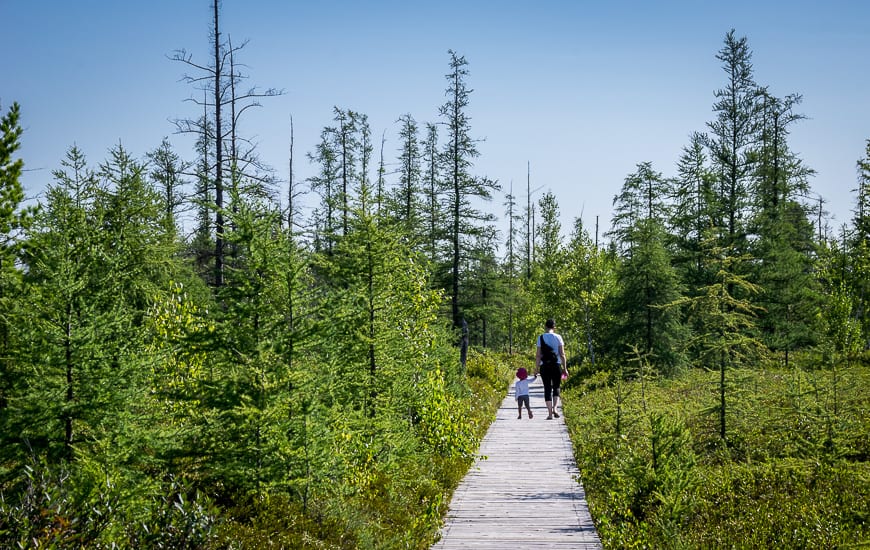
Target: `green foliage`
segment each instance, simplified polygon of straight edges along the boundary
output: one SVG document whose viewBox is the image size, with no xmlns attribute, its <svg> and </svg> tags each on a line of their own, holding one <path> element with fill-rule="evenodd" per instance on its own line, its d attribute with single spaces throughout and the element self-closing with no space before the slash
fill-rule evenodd
<svg viewBox="0 0 870 550">
<path fill-rule="evenodd" d="M 702 366 L 719 371 L 719 401 L 715 408 L 718 413 L 720 436 L 723 442 L 727 442 L 728 430 L 726 420 L 728 415 L 729 389 L 733 388 L 727 372 L 734 367 L 762 364 L 768 351 L 755 335 L 755 317 L 760 309 L 748 299 L 759 291 L 759 287 L 740 274 L 740 267 L 749 260 L 748 256 L 733 256 L 733 250 L 729 248 L 724 249 L 713 246 L 707 256 L 711 271 L 715 273 L 710 284 L 700 288 L 697 296 L 680 298 L 671 306 L 685 306 L 692 312 L 696 320 L 695 346 L 699 353 Z M 714 242 L 714 238 L 705 239 L 705 248 Z"/>
<path fill-rule="evenodd" d="M 818 343 L 818 317 L 822 300 L 819 282 L 813 272 L 814 246 L 812 242 L 812 228 L 806 218 L 806 214 L 798 204 L 790 202 L 781 205 L 775 213 L 767 213 L 762 225 L 763 230 L 757 248 L 756 256 L 760 259 L 757 279 L 762 289 L 760 304 L 764 309 L 759 320 L 759 325 L 768 348 L 776 352 L 782 352 L 787 367 L 790 352 L 811 347 Z"/>
<path fill-rule="evenodd" d="M 7 114 L 0 117 L 0 449 L 7 446 L 7 435 L 15 433 L 15 428 L 8 411 L 9 403 L 21 390 L 23 383 L 21 376 L 20 352 L 27 337 L 27 325 L 23 321 L 29 306 L 23 285 L 23 272 L 17 265 L 23 244 L 22 233 L 30 227 L 36 208 L 22 206 L 25 196 L 20 180 L 24 164 L 22 160 L 13 158 L 20 145 L 20 137 L 23 131 L 20 125 L 20 110 L 17 103 L 13 103 Z M 0 452 L 0 476 L 2 474 L 6 452 Z"/>
<path fill-rule="evenodd" d="M 442 457 L 471 459 L 478 443 L 474 436 L 471 423 L 463 402 L 447 393 L 441 372 L 429 373 L 425 382 L 424 391 L 425 399 L 422 404 L 418 428 L 423 443 L 434 454 Z"/>
<path fill-rule="evenodd" d="M 513 379 L 513 374 L 518 367 L 512 368 L 513 363 L 524 360 L 518 356 L 517 357 L 501 354 L 483 354 L 472 349 L 469 355 L 466 373 L 469 377 L 479 379 L 495 390 L 500 392 L 506 389 Z"/>
<path fill-rule="evenodd" d="M 661 224 L 650 218 L 644 218 L 630 228 L 632 245 L 618 270 L 618 289 L 612 303 L 612 312 L 616 316 L 613 343 L 616 351 L 627 351 L 627 347 L 637 342 L 645 356 L 658 372 L 670 376 L 680 371 L 686 364 L 684 351 L 688 335 L 681 321 L 679 309 L 670 306 L 674 301 L 680 298 L 680 288 L 676 273 L 671 266 L 670 258 L 664 245 L 664 236 Z"/>
<path fill-rule="evenodd" d="M 83 547 L 98 548 L 107 546 L 100 544 L 102 535 L 109 527 L 115 517 L 115 510 L 118 506 L 118 495 L 110 483 L 97 486 L 82 482 L 65 469 L 55 470 L 27 465 L 23 468 L 22 479 L 14 496 L 2 494 L 0 500 L 0 546 L 7 548 L 62 548 Z"/>
<path fill-rule="evenodd" d="M 173 477 L 160 491 L 152 494 L 147 504 L 147 512 L 143 519 L 125 522 L 124 529 L 127 543 L 119 546 L 134 548 L 187 549 L 192 550 L 210 548 L 217 539 L 217 525 L 216 510 L 208 498 L 201 493 L 191 492 L 189 488 Z"/>
<path fill-rule="evenodd" d="M 19 450 L 29 446 L 41 456 L 72 458 L 74 454 L 85 456 L 102 448 L 128 449 L 135 439 L 136 407 L 144 392 L 149 357 L 143 354 L 144 318 L 154 291 L 180 270 L 174 270 L 170 257 L 174 248 L 162 238 L 159 212 L 155 198 L 141 180 L 142 168 L 119 147 L 98 173 L 90 172 L 78 150 L 70 150 L 64 170 L 56 172 L 56 184 L 48 188 L 45 206 L 35 219 L 25 246 L 26 282 L 25 294 L 30 306 L 20 320 L 28 326 L 27 337 L 21 344 L 19 368 L 24 381 L 20 392 L 9 401 Z"/>
<path fill-rule="evenodd" d="M 18 231 L 27 227 L 35 211 L 35 207 L 23 207 L 24 191 L 19 180 L 24 166 L 23 160 L 14 158 L 16 152 L 20 146 L 20 138 L 23 132 L 20 122 L 20 106 L 14 102 L 6 114 L 0 117 L 0 249 L 5 255 L 16 243 L 15 237 Z M 8 269 L 12 265 L 6 265 L 9 259 L 4 257 L 2 266 Z"/>
<path fill-rule="evenodd" d="M 702 477 L 706 490 L 704 494 L 694 495 L 695 505 L 691 523 L 678 540 L 688 547 L 722 546 L 738 540 L 743 547 L 763 548 L 831 548 L 863 546 L 870 540 L 867 503 L 870 496 L 870 471 L 866 464 L 837 463 L 832 465 L 806 460 L 788 460 L 771 463 L 734 465 L 703 472 Z"/>
<path fill-rule="evenodd" d="M 641 381 L 626 382 L 603 372 L 566 389 L 563 403 L 578 463 L 597 527 L 606 548 L 690 548 L 727 546 L 809 548 L 846 546 L 870 541 L 867 502 L 868 474 L 867 434 L 870 427 L 866 413 L 870 371 L 863 366 L 833 369 L 745 370 L 733 373 L 738 391 L 732 392 L 729 422 L 735 435 L 727 450 L 719 442 L 716 425 L 707 412 L 714 395 L 716 373 L 692 372 L 675 379 L 650 381 L 641 393 Z M 615 438 L 617 413 L 622 414 L 621 431 Z"/>
<path fill-rule="evenodd" d="M 709 135 L 693 134 L 673 181 L 639 163 L 618 197 L 610 247 L 599 247 L 577 218 L 570 242 L 563 243 L 556 197 L 548 193 L 539 201 L 540 223 L 535 228 L 531 198 L 522 221 L 509 198 L 510 232 L 507 266 L 499 262 L 492 216 L 478 209 L 499 185 L 471 174 L 477 150 L 468 119 L 467 60 L 450 50 L 447 100 L 440 110 L 447 138 L 441 145 L 433 123 L 422 143 L 412 116 L 402 117 L 399 187 L 389 194 L 383 157 L 376 190 L 369 180 L 372 143 L 366 115 L 339 108 L 311 158 L 320 172 L 308 182 L 321 199 L 310 228 L 291 226 L 258 177 L 246 181 L 234 162 L 219 162 L 209 150 L 210 121 L 198 121 L 197 214 L 191 240 L 181 241 L 182 173 L 187 165 L 164 144 L 150 156 L 152 172 L 118 146 L 96 171 L 72 148 L 37 210 L 21 207 L 18 106 L 0 122 L 0 547 L 327 548 L 429 548 L 453 491 L 470 464 L 517 367 L 531 365 L 534 338 L 545 318 L 555 317 L 565 338 L 572 376 L 565 385 L 565 410 L 596 522 L 607 548 L 754 546 L 835 547 L 867 543 L 870 435 L 866 348 L 868 317 L 868 161 L 862 158 L 854 229 L 843 228 L 842 243 L 817 243 L 803 199 L 811 172 L 789 151 L 785 137 L 799 97 L 773 98 L 753 82 L 749 47 L 731 31 L 718 55 L 730 81 L 717 93 Z M 468 320 L 471 348 L 465 370 L 458 359 L 456 325 Z M 226 208 L 211 170 L 232 167 Z M 769 369 L 768 351 L 781 352 L 788 368 Z M 516 243 L 515 220 L 525 222 L 525 244 Z M 509 350 L 511 356 L 477 351 L 477 346 Z M 686 358 L 700 369 L 685 372 Z"/>
<path fill-rule="evenodd" d="M 577 341 L 566 350 L 569 362 L 575 370 L 579 367 L 595 370 L 598 357 L 604 350 L 608 329 L 614 325 L 614 313 L 609 307 L 610 299 L 617 289 L 617 274 L 615 256 L 602 249 L 598 248 L 582 225 L 582 221 L 578 219 L 575 224 L 573 235 L 566 251 L 565 269 L 558 272 L 556 280 L 560 283 L 559 291 L 562 298 L 565 332 L 569 337 L 574 334 Z"/>
<path fill-rule="evenodd" d="M 162 486 L 127 485 L 112 472 L 105 472 L 86 467 L 51 467 L 40 463 L 23 466 L 19 482 L 10 493 L 0 493 L 0 545 L 4 548 L 146 548 L 191 549 L 208 548 L 215 537 L 216 512 L 207 498 L 190 490 L 188 486 L 174 478 Z"/>
<path fill-rule="evenodd" d="M 468 87 L 467 80 L 469 74 L 467 59 L 450 49 L 450 72 L 444 76 L 448 83 L 445 92 L 447 100 L 438 110 L 446 127 L 446 140 L 441 153 L 442 169 L 445 176 L 443 191 L 448 207 L 448 220 L 445 231 L 450 251 L 449 266 L 444 270 L 449 272 L 448 294 L 451 300 L 451 316 L 454 328 L 461 326 L 460 293 L 468 278 L 462 264 L 480 238 L 489 231 L 488 224 L 495 220 L 492 215 L 479 210 L 478 204 L 490 200 L 493 192 L 499 190 L 498 183 L 485 177 L 477 177 L 470 173 L 475 158 L 479 155 L 475 140 L 471 135 L 470 118 L 467 111 L 472 90 Z"/>
</svg>

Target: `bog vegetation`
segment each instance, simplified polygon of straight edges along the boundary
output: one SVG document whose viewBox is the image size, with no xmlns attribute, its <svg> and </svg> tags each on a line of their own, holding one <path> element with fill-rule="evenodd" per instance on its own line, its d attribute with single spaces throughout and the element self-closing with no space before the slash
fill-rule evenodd
<svg viewBox="0 0 870 550">
<path fill-rule="evenodd" d="M 500 184 L 474 172 L 476 142 L 467 113 L 471 98 L 468 62 L 450 50 L 445 99 L 434 121 L 420 125 L 411 114 L 399 114 L 398 170 L 388 172 L 364 113 L 337 107 L 308 158 L 318 175 L 300 183 L 291 178 L 281 187 L 238 129 L 243 113 L 276 91 L 239 94 L 241 49 L 223 41 L 215 3 L 213 59 L 200 62 L 179 51 L 178 63 L 193 70 L 204 116 L 178 123 L 178 129 L 198 136 L 194 159 L 183 159 L 166 141 L 140 159 L 118 145 L 96 166 L 72 146 L 36 204 L 25 205 L 18 150 L 27 98 L 0 111 L 0 548 L 427 548 L 434 539 L 453 489 L 466 470 L 516 367 L 524 363 L 544 318 L 557 318 L 574 368 L 564 406 L 595 519 L 606 547 L 835 547 L 867 542 L 870 495 L 867 344 L 870 331 L 868 308 L 870 142 L 859 167 L 854 220 L 835 231 L 828 226 L 823 200 L 811 192 L 812 171 L 788 146 L 789 130 L 801 120 L 799 95 L 779 97 L 755 82 L 748 43 L 730 31 L 716 57 L 725 72 L 706 130 L 693 135 L 671 177 L 641 161 L 618 193 L 606 243 L 579 219 L 564 237 L 556 197 L 548 192 L 535 203 L 503 195 L 508 234 L 499 236 L 490 204 Z M 299 207 L 302 192 L 315 198 L 311 212 Z"/>
</svg>

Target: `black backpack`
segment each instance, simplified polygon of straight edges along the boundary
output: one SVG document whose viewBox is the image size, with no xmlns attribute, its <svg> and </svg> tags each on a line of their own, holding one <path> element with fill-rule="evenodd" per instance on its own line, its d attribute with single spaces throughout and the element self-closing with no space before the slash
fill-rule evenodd
<svg viewBox="0 0 870 550">
<path fill-rule="evenodd" d="M 557 351 L 544 340 L 543 335 L 540 335 L 539 339 L 541 354 L 542 366 L 554 366 L 558 365 Z"/>
</svg>

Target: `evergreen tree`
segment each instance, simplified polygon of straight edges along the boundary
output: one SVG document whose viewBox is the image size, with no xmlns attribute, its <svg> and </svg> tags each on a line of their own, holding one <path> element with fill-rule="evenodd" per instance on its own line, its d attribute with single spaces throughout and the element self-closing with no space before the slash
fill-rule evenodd
<svg viewBox="0 0 870 550">
<path fill-rule="evenodd" d="M 854 302 L 842 268 L 846 251 L 835 242 L 821 242 L 816 269 L 819 285 L 823 287 L 822 294 L 826 297 L 823 303 L 819 322 L 821 334 L 819 336 L 823 357 L 827 363 L 836 364 L 839 359 L 848 358 L 860 352 L 864 345 L 861 330 L 860 321 L 853 314 Z"/>
<path fill-rule="evenodd" d="M 535 259 L 533 271 L 533 294 L 539 301 L 540 307 L 538 321 L 535 325 L 540 326 L 540 319 L 554 318 L 563 315 L 565 294 L 561 287 L 561 279 L 565 274 L 565 262 L 559 217 L 559 208 L 555 196 L 549 192 L 544 194 L 538 202 L 538 206 L 541 216 L 536 235 L 538 239 L 536 246 L 538 253 Z M 562 330 L 568 329 L 563 324 Z"/>
<path fill-rule="evenodd" d="M 708 262 L 708 267 L 714 275 L 712 283 L 702 288 L 697 296 L 680 298 L 672 304 L 676 307 L 687 306 L 699 320 L 698 328 L 693 337 L 697 348 L 701 350 L 700 358 L 704 367 L 717 370 L 719 374 L 717 389 L 717 404 L 713 409 L 717 414 L 720 439 L 727 445 L 729 400 L 734 387 L 727 375 L 732 368 L 755 364 L 766 356 L 766 348 L 755 335 L 755 318 L 760 309 L 749 300 L 739 296 L 756 294 L 760 289 L 740 273 L 746 270 L 735 264 L 747 261 L 749 256 L 735 256 L 733 252 L 721 249 L 717 244 L 723 237 L 707 233 L 704 240 L 704 246 L 709 248 L 703 253 Z"/>
<path fill-rule="evenodd" d="M 758 303 L 763 309 L 759 316 L 758 324 L 767 345 L 771 350 L 782 352 L 785 365 L 789 366 L 790 352 L 813 346 L 818 342 L 819 329 L 818 321 L 822 303 L 822 296 L 815 273 L 816 248 L 812 240 L 812 229 L 800 204 L 789 202 L 779 216 L 769 220 L 763 227 L 763 238 L 757 243 L 755 256 L 760 259 L 757 279 L 762 290 Z"/>
<path fill-rule="evenodd" d="M 492 347 L 495 342 L 494 336 L 500 336 L 501 329 L 498 320 L 506 299 L 505 292 L 500 275 L 496 252 L 497 232 L 491 227 L 478 234 L 476 243 L 469 251 L 465 270 L 468 274 L 468 283 L 463 289 L 463 303 L 468 323 L 472 329 L 470 344 L 479 343 L 484 348 Z M 473 339 L 479 334 L 480 340 Z"/>
<path fill-rule="evenodd" d="M 540 255 L 537 259 L 544 270 L 551 269 L 559 269 L 560 255 L 563 246 L 561 232 L 561 224 L 559 220 L 559 207 L 556 198 L 552 193 L 548 192 L 542 196 L 539 202 L 539 208 L 541 215 L 541 219 L 537 233 L 540 240 L 538 247 Z"/>
<path fill-rule="evenodd" d="M 633 245 L 631 240 L 634 229 L 640 220 L 654 220 L 662 224 L 668 217 L 668 205 L 666 200 L 670 195 L 669 183 L 663 178 L 662 174 L 653 170 L 651 163 L 645 162 L 637 165 L 637 171 L 626 177 L 620 193 L 613 199 L 614 213 L 611 223 L 612 228 L 609 235 L 615 238 L 618 245 L 629 250 Z"/>
<path fill-rule="evenodd" d="M 782 99 L 773 96 L 766 90 L 761 90 L 760 97 L 759 115 L 761 124 L 754 184 L 755 211 L 757 216 L 764 216 L 768 213 L 775 213 L 782 202 L 791 201 L 808 196 L 809 192 L 808 178 L 814 174 L 812 170 L 805 167 L 797 157 L 790 151 L 787 141 L 791 125 L 806 118 L 793 110 L 803 99 L 798 95 L 789 95 Z"/>
<path fill-rule="evenodd" d="M 264 201 L 235 195 L 231 197 L 238 208 L 227 216 L 234 229 L 226 237 L 238 252 L 235 264 L 227 270 L 226 283 L 218 297 L 225 306 L 215 332 L 219 376 L 211 382 L 208 406 L 214 408 L 217 421 L 207 426 L 207 440 L 215 443 L 209 450 L 219 481 L 244 492 L 252 492 L 262 497 L 268 487 L 281 482 L 286 474 L 285 458 L 292 448 L 290 437 L 292 432 L 290 411 L 300 408 L 303 394 L 290 394 L 290 387 L 307 387 L 302 363 L 294 366 L 293 355 L 283 347 L 296 341 L 288 324 L 288 306 L 295 301 L 299 315 L 299 289 L 287 274 L 298 273 L 299 267 L 293 259 L 294 245 L 288 241 L 288 233 L 281 231 L 282 216 L 278 208 Z"/>
<path fill-rule="evenodd" d="M 725 232 L 724 249 L 731 249 L 738 255 L 744 253 L 747 245 L 745 221 L 748 217 L 750 181 L 756 167 L 758 135 L 758 110 L 760 91 L 753 78 L 752 54 L 746 38 L 737 38 L 733 29 L 726 34 L 723 47 L 716 56 L 727 76 L 726 86 L 715 93 L 716 101 L 713 107 L 717 119 L 708 124 L 710 132 L 706 139 L 717 180 L 717 199 L 714 203 L 722 209 L 716 219 L 721 219 Z"/>
<path fill-rule="evenodd" d="M 867 139 L 865 147 L 865 157 L 857 161 L 858 180 L 857 195 L 857 202 L 854 213 L 853 219 L 853 223 L 855 230 L 855 240 L 866 240 L 870 239 L 870 139 Z"/>
<path fill-rule="evenodd" d="M 419 194 L 421 175 L 421 158 L 420 145 L 418 139 L 418 127 L 416 122 L 410 114 L 405 114 L 398 121 L 401 125 L 399 133 L 401 148 L 399 152 L 399 180 L 394 199 L 396 216 L 399 221 L 405 225 L 407 233 L 412 234 L 418 232 L 420 215 Z"/>
<path fill-rule="evenodd" d="M 315 238 L 315 249 L 323 249 L 328 251 L 332 249 L 333 237 L 337 232 L 335 210 L 340 191 L 338 185 L 340 170 L 337 160 L 338 156 L 332 136 L 336 130 L 327 126 L 321 133 L 321 139 L 314 152 L 308 154 L 309 161 L 319 164 L 319 174 L 308 179 L 312 191 L 320 195 L 321 199 L 320 207 L 314 212 L 316 229 Z"/>
<path fill-rule="evenodd" d="M 89 170 L 81 153 L 73 147 L 68 154 L 61 171 L 55 172 L 55 184 L 49 187 L 44 211 L 35 219 L 25 258 L 30 294 L 31 364 L 34 380 L 20 410 L 20 436 L 41 453 L 68 459 L 95 454 L 118 464 L 136 460 L 136 407 L 146 386 L 147 358 L 143 353 L 144 319 L 153 292 L 171 279 L 173 249 L 163 230 L 163 213 L 159 200 L 144 181 L 144 167 L 130 158 L 119 146 L 97 174 Z"/>
<path fill-rule="evenodd" d="M 851 268 L 851 276 L 847 279 L 855 303 L 854 312 L 856 318 L 860 320 L 864 341 L 870 343 L 870 140 L 867 140 L 865 157 L 857 161 L 858 181 L 856 204 L 853 215 L 853 229 L 848 245 Z"/>
<path fill-rule="evenodd" d="M 576 333 L 582 334 L 582 341 L 577 342 L 578 350 L 586 350 L 577 354 L 588 361 L 594 370 L 598 352 L 606 336 L 606 327 L 612 325 L 611 313 L 605 308 L 605 304 L 609 304 L 616 287 L 616 272 L 613 260 L 604 250 L 597 247 L 584 227 L 581 218 L 576 218 L 572 235 L 565 252 L 565 272 L 563 290 L 565 301 L 565 313 L 568 327 L 576 327 Z"/>
<path fill-rule="evenodd" d="M 645 360 L 660 373 L 671 376 L 680 371 L 686 362 L 684 352 L 687 341 L 687 333 L 680 319 L 680 312 L 675 308 L 668 306 L 679 299 L 681 295 L 678 276 L 673 268 L 665 244 L 664 228 L 658 219 L 645 218 L 637 221 L 629 236 L 633 244 L 618 268 L 618 289 L 614 302 L 614 311 L 617 331 L 614 340 L 625 351 L 634 345 Z"/>
<path fill-rule="evenodd" d="M 433 343 L 438 341 L 436 323 L 441 294 L 428 290 L 429 278 L 420 257 L 410 249 L 401 228 L 373 214 L 370 188 L 362 187 L 351 212 L 349 234 L 338 237 L 333 255 L 322 254 L 317 257 L 317 273 L 324 286 L 320 294 L 325 315 L 317 329 L 318 347 L 312 351 L 318 359 L 312 362 L 310 377 L 317 381 L 317 407 L 333 425 L 327 444 L 331 450 L 326 468 L 331 469 L 330 477 L 342 479 L 344 486 L 363 493 L 376 473 L 394 467 L 396 460 L 416 441 L 408 436 L 414 417 L 422 411 L 422 381 L 428 378 L 426 370 L 432 368 Z"/>
<path fill-rule="evenodd" d="M 451 302 L 451 317 L 455 328 L 461 326 L 460 289 L 464 281 L 462 270 L 463 260 L 476 237 L 485 229 L 485 224 L 492 222 L 493 217 L 478 210 L 473 203 L 479 200 L 490 200 L 492 191 L 499 189 L 497 184 L 487 178 L 475 177 L 470 174 L 473 160 L 479 155 L 475 142 L 471 136 L 470 119 L 467 112 L 471 91 L 465 83 L 468 75 L 467 60 L 450 49 L 450 73 L 445 75 L 448 85 L 446 92 L 447 100 L 439 109 L 447 129 L 447 139 L 442 154 L 446 179 L 446 191 L 449 207 L 449 223 L 447 231 L 451 245 L 449 291 Z"/>
<path fill-rule="evenodd" d="M 721 221 L 715 217 L 719 207 L 715 204 L 714 175 L 707 164 L 708 160 L 703 144 L 704 136 L 694 133 L 688 146 L 684 148 L 677 164 L 678 174 L 674 181 L 672 214 L 668 226 L 674 238 L 674 253 L 673 262 L 689 292 L 694 289 L 709 283 L 709 276 L 704 270 L 705 259 L 702 255 L 702 242 L 705 231 L 712 227 L 720 227 Z"/>
<path fill-rule="evenodd" d="M 442 201 L 443 195 L 443 183 L 440 178 L 440 156 L 438 150 L 438 129 L 435 124 L 427 123 L 425 139 L 422 156 L 424 168 L 424 220 L 425 230 L 424 247 L 427 259 L 434 268 L 442 259 L 441 249 L 445 234 L 443 228 L 444 213 Z"/>
<path fill-rule="evenodd" d="M 508 220 L 508 234 L 505 248 L 506 254 L 502 264 L 505 277 L 506 292 L 507 322 L 506 333 L 508 354 L 513 354 L 514 346 L 515 316 L 519 292 L 518 283 L 519 255 L 519 240 L 515 228 L 519 226 L 521 222 L 517 210 L 516 200 L 513 194 L 512 184 L 511 189 L 505 198 L 506 216 Z"/>
<path fill-rule="evenodd" d="M 17 355 L 20 347 L 19 338 L 23 337 L 19 330 L 25 327 L 20 316 L 26 308 L 26 302 L 22 300 L 22 273 L 16 265 L 23 244 L 22 235 L 30 226 L 36 208 L 23 206 L 24 192 L 20 179 L 24 164 L 23 160 L 15 158 L 23 131 L 20 124 L 20 106 L 14 102 L 6 114 L 0 117 L 0 431 L 5 435 L 14 433 L 8 429 L 6 409 L 20 379 L 17 373 Z"/>
<path fill-rule="evenodd" d="M 356 114 L 349 110 L 342 110 L 335 106 L 334 111 L 335 132 L 334 134 L 340 184 L 340 190 L 338 196 L 338 208 L 341 214 L 341 235 L 346 235 L 348 231 L 348 221 L 352 186 L 357 177 L 356 157 L 360 142 L 357 133 Z"/>
<path fill-rule="evenodd" d="M 783 100 L 773 97 L 765 91 L 762 95 L 762 127 L 755 181 L 756 201 L 753 229 L 757 236 L 753 244 L 753 255 L 757 258 L 755 278 L 763 290 L 759 296 L 759 305 L 764 308 L 759 324 L 763 332 L 765 341 L 771 350 L 782 352 L 787 366 L 791 351 L 814 345 L 817 341 L 821 295 L 813 265 L 817 255 L 812 225 L 808 218 L 808 209 L 800 202 L 809 192 L 808 178 L 814 172 L 804 166 L 788 148 L 787 139 L 790 124 L 804 118 L 792 110 L 800 101 L 800 96 L 789 96 Z"/>
<path fill-rule="evenodd" d="M 346 235 L 349 230 L 349 220 L 351 205 L 357 196 L 359 187 L 368 184 L 368 173 L 372 151 L 369 125 L 365 115 L 351 110 L 344 110 L 334 107 L 336 126 L 324 128 L 321 134 L 321 140 L 314 153 L 308 155 L 310 160 L 320 165 L 320 174 L 309 179 L 310 187 L 321 196 L 321 205 L 315 212 L 315 225 L 317 229 L 315 239 L 316 248 L 331 251 L 337 236 Z M 367 200 L 374 200 L 370 192 Z"/>
<path fill-rule="evenodd" d="M 174 152 L 168 139 L 164 138 L 160 146 L 147 154 L 150 164 L 150 174 L 153 184 L 161 193 L 164 216 L 164 225 L 167 232 L 177 233 L 178 228 L 180 210 L 185 202 L 185 197 L 183 175 L 188 169 L 187 163 L 182 162 L 178 154 Z"/>
</svg>

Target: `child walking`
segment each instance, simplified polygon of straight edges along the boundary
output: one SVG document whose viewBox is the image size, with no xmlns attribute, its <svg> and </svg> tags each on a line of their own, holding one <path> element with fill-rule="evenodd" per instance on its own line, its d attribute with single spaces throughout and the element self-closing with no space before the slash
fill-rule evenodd
<svg viewBox="0 0 870 550">
<path fill-rule="evenodd" d="M 528 379 L 528 374 L 526 369 L 521 367 L 517 371 L 516 376 L 518 379 L 515 383 L 515 395 L 518 406 L 518 419 L 522 419 L 522 412 L 523 404 L 527 408 L 529 420 L 533 418 L 533 414 L 530 407 L 529 386 L 530 381 L 535 381 L 537 375 L 534 375 L 531 380 Z"/>
</svg>

